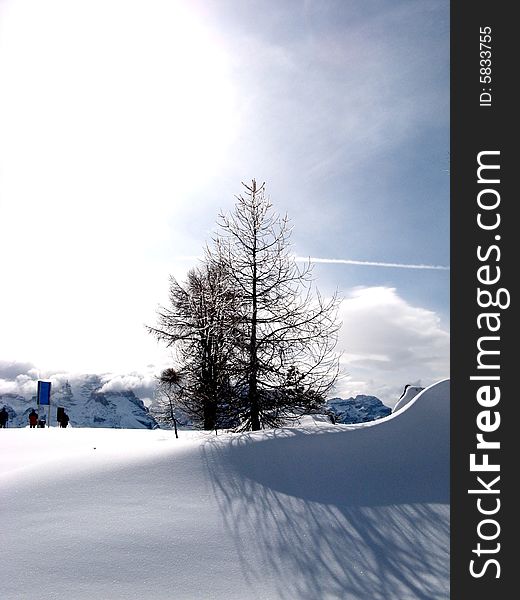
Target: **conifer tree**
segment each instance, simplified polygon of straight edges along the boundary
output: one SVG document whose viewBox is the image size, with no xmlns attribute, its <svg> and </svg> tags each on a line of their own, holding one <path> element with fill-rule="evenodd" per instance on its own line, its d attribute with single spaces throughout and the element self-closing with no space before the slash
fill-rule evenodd
<svg viewBox="0 0 520 600">
<path fill-rule="evenodd" d="M 217 264 L 225 264 L 234 294 L 239 321 L 240 335 L 233 335 L 238 350 L 233 357 L 233 377 L 242 391 L 239 412 L 244 429 L 257 430 L 264 426 L 277 426 L 294 416 L 311 409 L 321 402 L 336 380 L 338 369 L 338 360 L 334 351 L 339 327 L 337 320 L 338 297 L 325 299 L 314 289 L 311 263 L 298 266 L 290 250 L 290 229 L 287 217 L 281 218 L 272 212 L 272 206 L 265 193 L 265 184 L 258 186 L 254 179 L 237 198 L 234 210 L 228 215 L 221 215 L 213 253 L 208 256 Z"/>
</svg>

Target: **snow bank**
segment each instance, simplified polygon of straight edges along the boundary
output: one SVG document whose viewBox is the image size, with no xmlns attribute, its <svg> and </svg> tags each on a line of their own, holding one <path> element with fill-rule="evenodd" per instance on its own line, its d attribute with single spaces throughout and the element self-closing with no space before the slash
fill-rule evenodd
<svg viewBox="0 0 520 600">
<path fill-rule="evenodd" d="M 394 406 L 391 412 L 395 412 L 401 409 L 407 404 L 419 393 L 425 388 L 417 386 L 411 386 L 407 386 L 405 391 Z"/>
<path fill-rule="evenodd" d="M 165 431 L 80 429 L 0 430 L 0 474 L 3 515 L 3 572 L 2 599 L 85 600 L 99 597 L 114 600 L 146 599 L 214 600 L 282 599 L 307 600 L 437 600 L 449 598 L 449 382 L 445 381 L 424 390 L 398 412 L 372 423 L 333 426 L 324 422 L 266 432 L 217 436 L 194 432 L 181 432 L 179 441 Z"/>
</svg>

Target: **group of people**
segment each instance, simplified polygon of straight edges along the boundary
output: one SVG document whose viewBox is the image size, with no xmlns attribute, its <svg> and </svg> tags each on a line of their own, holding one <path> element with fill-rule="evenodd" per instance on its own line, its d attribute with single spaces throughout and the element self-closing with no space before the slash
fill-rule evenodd
<svg viewBox="0 0 520 600">
<path fill-rule="evenodd" d="M 33 408 L 28 416 L 29 426 L 31 428 L 35 428 L 39 425 L 44 428 L 45 425 L 45 420 L 39 422 L 38 414 Z M 9 415 L 7 411 L 5 405 L 0 412 L 0 428 L 6 428 L 9 419 Z M 58 422 L 60 427 L 67 427 L 70 419 L 66 412 L 63 409 L 59 414 Z"/>
<path fill-rule="evenodd" d="M 65 428 L 68 424 L 70 419 L 66 412 L 62 410 L 58 412 L 58 416 L 57 418 L 59 426 Z M 30 428 L 35 428 L 38 424 L 38 415 L 33 408 L 29 416 L 29 424 Z M 40 426 L 45 427 L 45 421 L 41 422 L 40 420 Z"/>
</svg>

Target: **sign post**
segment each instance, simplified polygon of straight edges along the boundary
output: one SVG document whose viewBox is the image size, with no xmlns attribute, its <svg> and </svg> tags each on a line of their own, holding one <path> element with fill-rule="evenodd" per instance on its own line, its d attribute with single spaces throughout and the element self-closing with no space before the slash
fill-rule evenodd
<svg viewBox="0 0 520 600">
<path fill-rule="evenodd" d="M 40 410 L 40 406 L 48 406 L 48 415 L 47 426 L 50 427 L 50 404 L 51 386 L 51 382 L 44 381 L 38 380 L 37 394 L 38 416 L 38 420 L 39 422 Z"/>
</svg>

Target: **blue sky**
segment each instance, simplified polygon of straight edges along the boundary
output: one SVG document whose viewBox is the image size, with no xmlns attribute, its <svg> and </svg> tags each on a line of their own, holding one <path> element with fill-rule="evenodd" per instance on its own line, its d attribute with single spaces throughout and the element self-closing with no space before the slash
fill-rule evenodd
<svg viewBox="0 0 520 600">
<path fill-rule="evenodd" d="M 294 252 L 301 256 L 414 265 L 449 266 L 449 3 L 436 1 L 287 1 L 167 0 L 129 1 L 1 0 L 0 5 L 0 74 L 4 89 L 0 103 L 0 248 L 3 257 L 0 361 L 31 363 L 46 373 L 62 370 L 150 373 L 168 361 L 168 354 L 146 335 L 143 324 L 153 322 L 157 303 L 165 302 L 169 273 L 181 278 L 193 263 L 183 257 L 198 255 L 211 234 L 218 212 L 230 210 L 243 180 L 263 180 L 276 210 L 292 218 Z M 389 402 L 407 382 L 427 384 L 449 375 L 449 271 L 338 264 L 316 264 L 317 286 L 326 294 L 337 288 L 344 297 L 340 345 L 345 375 L 337 393 L 377 393 Z"/>
</svg>

